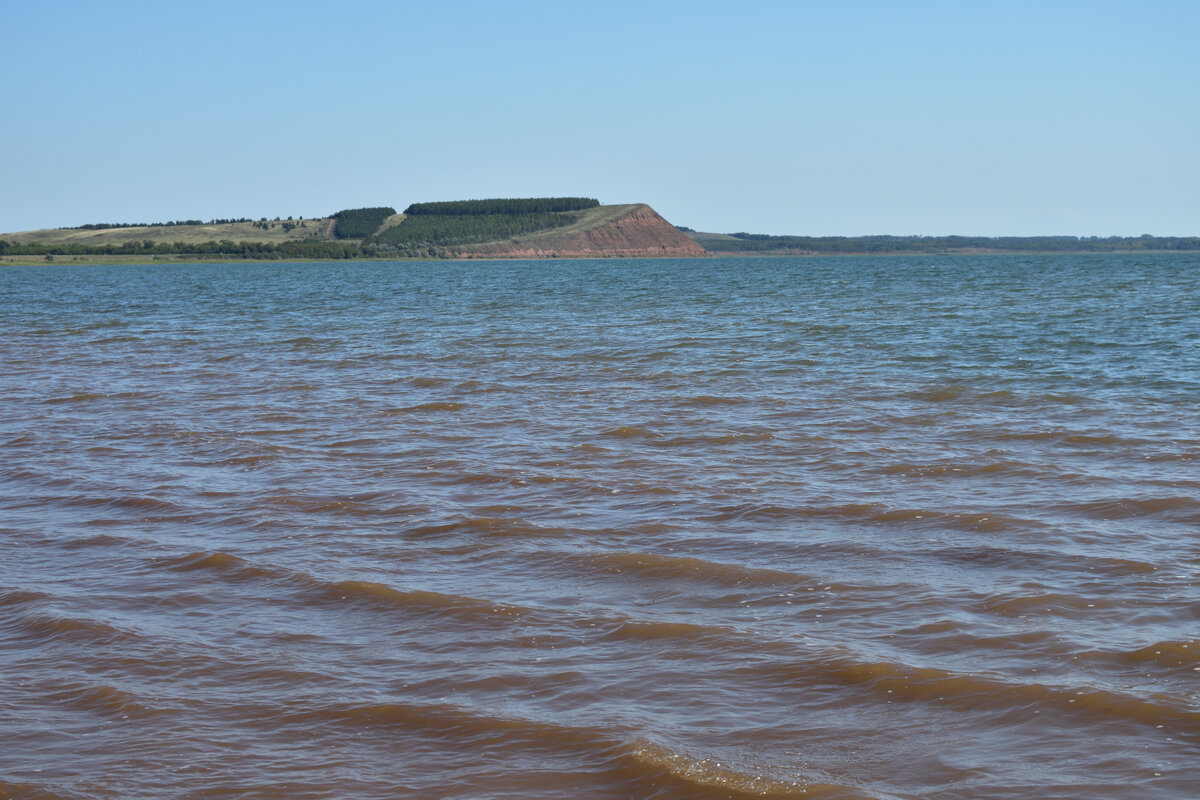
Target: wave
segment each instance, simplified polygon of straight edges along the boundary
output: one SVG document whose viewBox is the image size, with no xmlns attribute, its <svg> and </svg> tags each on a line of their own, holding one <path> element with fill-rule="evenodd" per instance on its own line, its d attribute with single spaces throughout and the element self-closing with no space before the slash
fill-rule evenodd
<svg viewBox="0 0 1200 800">
<path fill-rule="evenodd" d="M 558 536 L 564 534 L 564 529 L 557 526 L 544 526 L 519 518 L 495 517 L 465 517 L 448 522 L 413 526 L 405 530 L 406 537 L 420 538 L 431 537 L 446 537 L 457 534 L 482 535 L 490 537 L 519 537 L 523 539 L 532 537 Z"/>
<path fill-rule="evenodd" d="M 57 793 L 43 786 L 25 783 L 13 783 L 0 779 L 0 799 L 5 800 L 75 800 L 74 796 Z"/>
<path fill-rule="evenodd" d="M 444 401 L 434 401 L 411 406 L 388 409 L 383 412 L 385 415 L 427 412 L 451 412 L 460 411 L 468 407 L 468 404 L 460 402 Z"/>
<path fill-rule="evenodd" d="M 42 592 L 19 589 L 9 589 L 0 592 L 0 607 L 30 603 L 34 603 L 45 600 L 50 599 L 51 595 Z"/>
<path fill-rule="evenodd" d="M 1020 617 L 1032 614 L 1068 614 L 1074 612 L 1085 612 L 1090 609 L 1111 609 L 1114 604 L 1103 596 L 1083 597 L 1069 594 L 1048 592 L 1039 594 L 999 596 L 984 601 L 984 607 L 987 611 L 1003 615 Z"/>
<path fill-rule="evenodd" d="M 917 401 L 938 403 L 964 401 L 989 404 L 1010 404 L 1017 399 L 1016 394 L 1009 390 L 999 390 L 981 391 L 971 386 L 961 385 L 948 385 L 944 386 L 935 386 L 905 393 L 903 396 Z"/>
<path fill-rule="evenodd" d="M 97 620 L 45 613 L 39 614 L 27 613 L 15 615 L 8 620 L 4 624 L 15 628 L 24 635 L 37 641 L 78 643 L 85 642 L 90 644 L 105 645 L 116 643 L 129 643 L 139 638 L 136 633 Z"/>
<path fill-rule="evenodd" d="M 1200 672 L 1200 639 L 1188 640 L 1163 640 L 1132 650 L 1090 650 L 1077 654 L 1079 658 L 1091 661 L 1098 661 L 1138 667 L 1157 666 L 1169 669 L 1189 669 Z"/>
<path fill-rule="evenodd" d="M 53 499 L 58 503 L 70 507 L 106 509 L 115 509 L 151 513 L 157 516 L 176 515 L 181 513 L 184 509 L 172 502 L 152 497 L 132 495 L 124 495 L 108 497 L 101 497 L 81 495 Z M 39 502 L 48 502 L 44 500 Z"/>
<path fill-rule="evenodd" d="M 659 439 L 663 435 L 647 427 L 632 425 L 624 425 L 603 431 L 601 435 L 614 438 L 623 439 Z"/>
<path fill-rule="evenodd" d="M 42 402 L 46 404 L 51 405 L 70 403 L 85 402 L 104 399 L 110 396 L 103 393 L 99 393 L 83 392 L 85 393 L 48 398 Z"/>
<path fill-rule="evenodd" d="M 133 542 L 127 538 L 106 534 L 97 534 L 95 535 L 71 540 L 62 543 L 61 546 L 66 549 L 79 549 L 95 547 L 118 547 L 129 546 Z"/>
<path fill-rule="evenodd" d="M 338 702 L 300 709 L 264 709 L 259 718 L 306 729 L 335 727 L 352 730 L 390 728 L 434 734 L 451 735 L 458 741 L 497 740 L 513 746 L 537 745 L 549 749 L 601 752 L 613 746 L 603 732 L 590 729 L 469 711 L 450 704 L 425 704 L 398 701 L 394 702 L 360 703 Z"/>
<path fill-rule="evenodd" d="M 700 518 L 705 520 L 725 522 L 729 521 L 748 522 L 767 520 L 792 520 L 817 519 L 856 523 L 918 525 L 977 531 L 1000 531 L 1014 529 L 1043 528 L 1048 526 L 1040 521 L 994 512 L 956 512 L 925 508 L 895 508 L 880 504 L 858 504 L 795 506 L 747 504 L 720 507 L 713 513 Z"/>
<path fill-rule="evenodd" d="M 422 590 L 400 590 L 376 582 L 357 580 L 347 580 L 327 584 L 322 587 L 322 594 L 325 599 L 335 601 L 352 601 L 382 607 L 392 607 L 447 616 L 466 616 L 472 619 L 505 617 L 514 618 L 528 614 L 531 610 L 513 605 L 493 602 L 474 597 Z"/>
<path fill-rule="evenodd" d="M 1086 556 L 1063 551 L 1030 551 L 988 546 L 957 546 L 924 551 L 929 555 L 945 561 L 1003 569 L 1026 570 L 1047 574 L 1064 572 L 1111 575 L 1121 577 L 1154 573 L 1158 569 L 1155 565 L 1140 561 L 1113 557 Z"/>
<path fill-rule="evenodd" d="M 805 576 L 786 571 L 753 567 L 684 556 L 672 556 L 641 552 L 613 552 L 611 553 L 557 554 L 545 553 L 541 555 L 581 568 L 609 573 L 630 573 L 646 577 L 700 581 L 733 587 L 739 587 L 749 584 L 755 586 L 771 586 L 784 585 L 792 587 L 809 579 Z"/>
<path fill-rule="evenodd" d="M 816 800 L 870 800 L 870 796 L 851 786 L 799 778 L 785 780 L 747 767 L 725 763 L 714 757 L 698 757 L 639 738 L 625 740 L 613 729 L 537 721 L 471 711 L 450 704 L 428 705 L 404 702 L 356 704 L 336 703 L 298 711 L 272 711 L 258 716 L 278 724 L 313 729 L 370 730 L 377 735 L 382 730 L 393 729 L 403 733 L 419 733 L 423 740 L 451 738 L 457 747 L 493 753 L 493 757 L 512 760 L 569 755 L 580 771 L 625 796 L 672 800 L 740 800 L 752 798 L 812 798 Z"/>
<path fill-rule="evenodd" d="M 998 478 L 1053 478 L 1057 480 L 1068 480 L 1077 476 L 1062 473 L 1058 468 L 1047 464 L 1043 465 L 1009 460 L 1003 461 L 924 463 L 905 462 L 885 464 L 875 468 L 871 471 L 886 475 L 898 475 L 906 477 L 961 478 L 993 477 Z"/>
<path fill-rule="evenodd" d="M 975 712 L 988 710 L 1004 715 L 1021 716 L 1040 709 L 1050 708 L 1095 719 L 1119 719 L 1147 725 L 1178 724 L 1181 731 L 1200 731 L 1200 713 L 1183 700 L 1157 694 L 1152 699 L 1094 687 L 1055 686 L 1034 682 L 1018 682 L 996 675 L 961 673 L 939 668 L 919 667 L 888 661 L 862 661 L 843 656 L 801 664 L 754 667 L 755 671 L 773 673 L 780 679 L 807 684 L 815 682 L 832 682 L 866 687 L 893 700 L 936 703 L 958 709 Z"/>
<path fill-rule="evenodd" d="M 421 590 L 398 589 L 381 583 L 363 580 L 328 581 L 304 572 L 271 565 L 255 565 L 236 555 L 218 551 L 191 553 L 181 556 L 156 560 L 155 565 L 177 571 L 214 571 L 231 581 L 259 581 L 290 589 L 297 594 L 300 602 L 306 605 L 355 603 L 367 607 L 404 610 L 412 613 L 431 614 L 443 617 L 465 617 L 474 621 L 518 618 L 531 613 L 531 609 L 468 596 Z"/>
<path fill-rule="evenodd" d="M 687 446 L 702 445 L 707 446 L 752 443 L 770 441 L 776 437 L 772 431 L 761 431 L 700 434 L 673 437 L 663 440 L 662 444 L 666 446 Z"/>
<path fill-rule="evenodd" d="M 652 786 L 655 791 L 650 797 L 659 800 L 739 800 L 745 798 L 810 798 L 814 800 L 870 800 L 871 796 L 853 787 L 829 782 L 804 780 L 783 780 L 739 766 L 724 763 L 712 757 L 697 758 L 670 748 L 639 740 L 621 749 L 612 766 L 613 776 L 628 784 Z"/>
<path fill-rule="evenodd" d="M 740 405 L 749 402 L 746 398 L 723 396 L 699 395 L 692 397 L 686 398 L 681 401 L 684 404 L 705 407 Z"/>
<path fill-rule="evenodd" d="M 1056 504 L 1054 508 L 1072 512 L 1086 517 L 1107 520 L 1118 520 L 1148 517 L 1157 517 L 1167 521 L 1200 526 L 1200 500 L 1189 496 L 1169 497 L 1129 498 L 1116 498 L 1086 502 Z"/>
<path fill-rule="evenodd" d="M 1026 431 L 1000 430 L 989 430 L 986 434 L 986 438 L 1003 441 L 1012 441 L 1055 442 L 1068 445 L 1095 447 L 1110 449 L 1140 447 L 1154 442 L 1146 439 L 1124 437 L 1113 433 L 1077 432 L 1058 430 Z"/>
<path fill-rule="evenodd" d="M 49 695 L 51 699 L 91 712 L 115 717 L 142 719 L 163 714 L 175 713 L 171 709 L 155 708 L 144 703 L 134 694 L 109 685 L 75 687 L 54 692 Z"/>
</svg>

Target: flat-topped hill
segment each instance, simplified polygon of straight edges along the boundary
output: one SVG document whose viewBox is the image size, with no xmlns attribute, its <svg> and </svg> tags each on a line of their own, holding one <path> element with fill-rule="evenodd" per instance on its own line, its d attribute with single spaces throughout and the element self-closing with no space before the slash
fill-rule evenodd
<svg viewBox="0 0 1200 800">
<path fill-rule="evenodd" d="M 0 260 L 63 256 L 76 260 L 100 257 L 125 257 L 181 259 L 188 257 L 292 258 L 548 258 L 705 256 L 705 250 L 645 204 L 601 205 L 595 199 L 578 197 L 475 200 L 411 204 L 402 214 L 389 207 L 348 209 L 317 219 L 292 218 L 191 221 L 148 224 L 104 224 L 0 234 Z"/>
<path fill-rule="evenodd" d="M 402 248 L 437 248 L 450 257 L 482 258 L 687 257 L 706 256 L 702 248 L 645 204 L 603 205 L 596 204 L 586 208 L 560 211 L 492 213 L 482 214 L 433 214 L 418 206 L 410 207 L 405 215 L 376 235 L 376 241 Z"/>
</svg>

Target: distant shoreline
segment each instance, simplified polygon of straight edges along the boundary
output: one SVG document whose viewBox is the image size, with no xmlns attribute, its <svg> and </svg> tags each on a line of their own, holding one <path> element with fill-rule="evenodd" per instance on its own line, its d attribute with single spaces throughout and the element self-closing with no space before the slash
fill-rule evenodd
<svg viewBox="0 0 1200 800">
<path fill-rule="evenodd" d="M 168 256 L 129 255 L 93 256 L 87 255 L 55 256 L 49 261 L 43 256 L 0 256 L 0 267 L 55 266 L 120 266 L 205 264 L 224 265 L 277 263 L 282 264 L 309 263 L 405 263 L 434 261 L 447 262 L 618 260 L 640 260 L 635 256 L 616 256 L 516 258 L 497 256 L 437 258 L 398 257 L 310 258 L 197 257 L 181 254 Z M 680 257 L 701 259 L 842 258 L 874 257 L 878 258 L 960 256 L 1099 255 L 1200 254 L 1200 249 L 1182 250 L 1092 250 L 1020 251 L 1002 250 L 984 251 L 980 250 L 872 253 L 868 252 L 802 253 L 759 251 L 736 252 L 724 251 L 711 252 L 706 256 Z"/>
</svg>

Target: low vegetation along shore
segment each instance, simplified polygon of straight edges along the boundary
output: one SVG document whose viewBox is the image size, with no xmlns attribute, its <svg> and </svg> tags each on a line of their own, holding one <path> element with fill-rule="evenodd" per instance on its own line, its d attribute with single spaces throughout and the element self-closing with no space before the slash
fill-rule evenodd
<svg viewBox="0 0 1200 800">
<path fill-rule="evenodd" d="M 892 236 L 824 237 L 705 233 L 670 224 L 646 204 L 602 205 L 594 198 L 560 197 L 413 203 L 400 214 L 392 207 L 349 208 L 322 218 L 293 217 L 187 220 L 153 223 L 96 223 L 74 227 L 0 234 L 0 263 L 122 263 L 159 261 L 483 258 L 695 257 L 710 255 L 790 255 L 1000 252 L 1200 251 L 1200 237 L 1038 237 Z"/>
</svg>

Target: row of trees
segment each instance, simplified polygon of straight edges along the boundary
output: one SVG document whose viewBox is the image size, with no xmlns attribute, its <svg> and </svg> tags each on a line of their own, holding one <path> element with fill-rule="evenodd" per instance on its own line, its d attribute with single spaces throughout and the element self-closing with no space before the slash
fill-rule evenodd
<svg viewBox="0 0 1200 800">
<path fill-rule="evenodd" d="M 90 223 L 74 227 L 62 228 L 60 230 L 103 230 L 119 228 L 142 227 L 170 227 L 244 223 L 253 221 L 248 218 L 215 219 L 207 221 L 199 220 L 179 220 L 163 222 L 145 223 Z"/>
<path fill-rule="evenodd" d="M 403 223 L 384 230 L 374 241 L 407 250 L 501 240 L 524 234 L 561 227 L 578 221 L 580 214 L 567 212 L 544 213 L 459 215 L 408 216 Z"/>
<path fill-rule="evenodd" d="M 453 216 L 476 215 L 523 215 L 568 212 L 585 210 L 599 206 L 599 201 L 593 198 L 573 197 L 557 197 L 559 198 L 490 199 L 441 202 L 415 203 L 409 206 L 404 213 L 409 216 Z"/>
<path fill-rule="evenodd" d="M 342 210 L 333 215 L 335 222 L 333 232 L 336 239 L 366 239 L 374 235 L 382 224 L 384 220 L 396 213 L 395 209 L 390 207 L 370 207 L 364 208 Z"/>
<path fill-rule="evenodd" d="M 779 236 L 739 232 L 730 234 L 735 239 L 696 237 L 698 244 L 713 252 L 746 252 L 791 251 L 822 253 L 931 253 L 960 250 L 975 250 L 1021 252 L 1092 252 L 1166 250 L 1200 250 L 1200 237 L 1156 237 L 1148 235 L 1137 237 L 1108 237 L 1042 236 L 1035 237 L 905 236 L 819 237 L 795 236 Z"/>
</svg>

